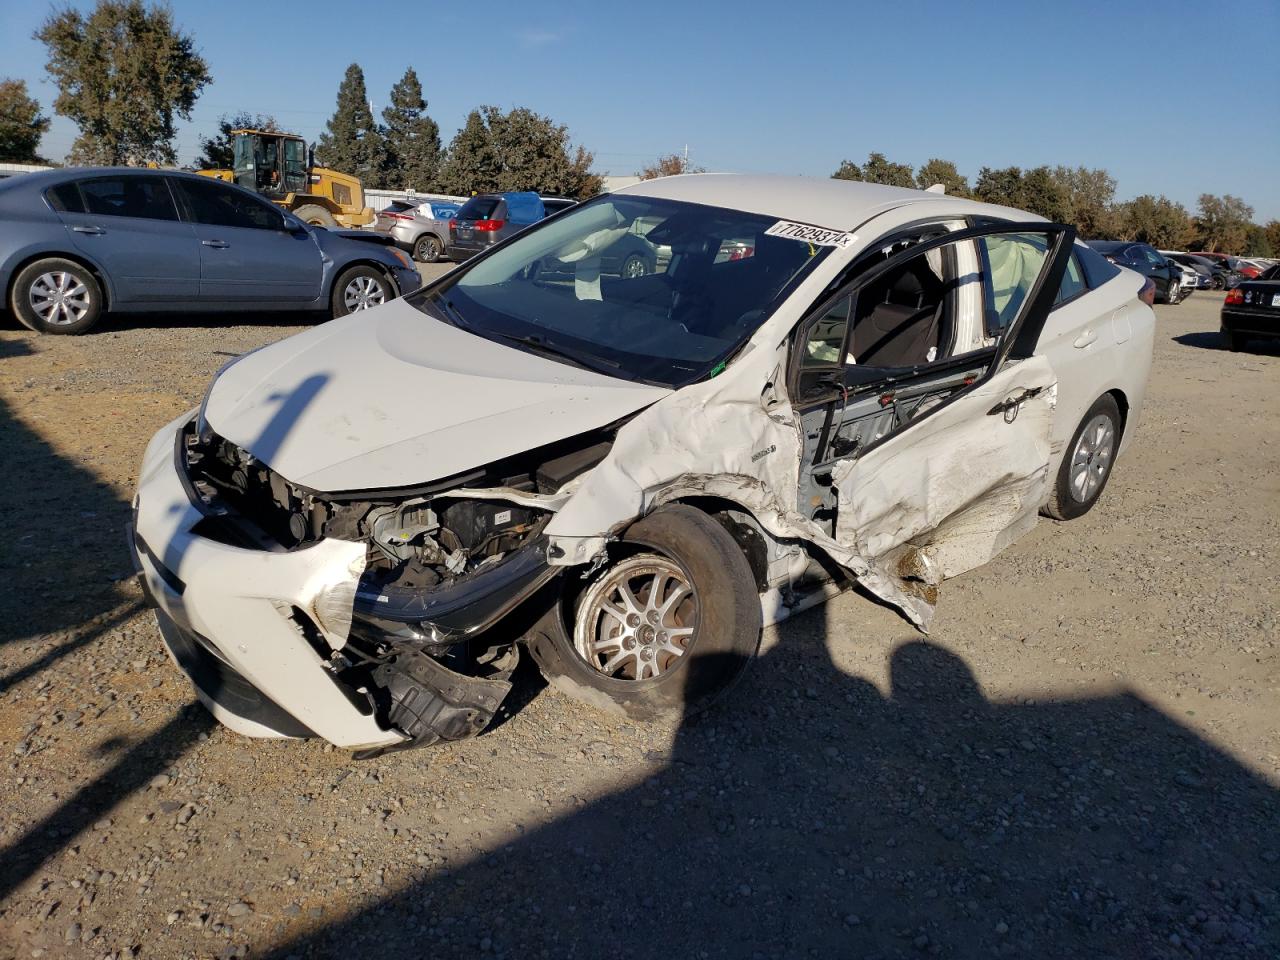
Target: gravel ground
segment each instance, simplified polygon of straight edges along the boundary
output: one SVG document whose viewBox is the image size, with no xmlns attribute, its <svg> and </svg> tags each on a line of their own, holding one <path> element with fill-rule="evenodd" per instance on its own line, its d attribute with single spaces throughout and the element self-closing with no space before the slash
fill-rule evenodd
<svg viewBox="0 0 1280 960">
<path fill-rule="evenodd" d="M 317 742 L 251 742 L 213 724 L 166 656 L 129 571 L 122 534 L 142 447 L 156 427 L 194 403 L 227 357 L 302 329 L 285 320 L 246 324 L 189 317 L 115 318 L 86 338 L 36 338 L 0 317 L 0 575 L 0 958 L 407 956 L 458 957 L 908 957 L 1269 958 L 1280 956 L 1280 636 L 1276 610 L 1280 499 L 1280 349 L 1234 355 L 1217 349 L 1218 297 L 1201 293 L 1179 307 L 1160 307 L 1156 362 L 1144 422 L 1097 510 L 1070 525 L 1047 522 L 992 563 L 945 585 L 933 634 L 924 638 L 889 610 L 850 594 L 769 632 L 763 655 L 725 702 L 694 722 L 643 727 L 604 717 L 561 697 L 524 668 L 503 720 L 477 740 L 360 763 Z"/>
</svg>

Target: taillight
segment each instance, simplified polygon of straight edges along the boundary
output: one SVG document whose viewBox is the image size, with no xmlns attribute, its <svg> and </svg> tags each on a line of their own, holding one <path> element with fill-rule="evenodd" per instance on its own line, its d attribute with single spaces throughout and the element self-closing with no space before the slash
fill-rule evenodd
<svg viewBox="0 0 1280 960">
<path fill-rule="evenodd" d="M 1143 285 L 1138 294 L 1138 299 L 1142 302 L 1149 306 L 1154 306 L 1156 293 L 1155 283 L 1149 278 L 1146 278 Z"/>
<path fill-rule="evenodd" d="M 391 219 L 409 221 L 413 219 L 412 216 L 403 214 L 386 211 L 382 211 L 381 215 Z"/>
<path fill-rule="evenodd" d="M 485 232 L 493 232 L 503 229 L 506 220 L 492 219 L 475 220 L 474 230 Z"/>
<path fill-rule="evenodd" d="M 449 219 L 449 231 L 452 233 L 456 233 L 457 229 L 457 219 Z"/>
<path fill-rule="evenodd" d="M 1239 305 L 1244 303 L 1244 295 L 1242 290 L 1236 288 L 1227 291 L 1224 303 L 1226 305 Z"/>
</svg>

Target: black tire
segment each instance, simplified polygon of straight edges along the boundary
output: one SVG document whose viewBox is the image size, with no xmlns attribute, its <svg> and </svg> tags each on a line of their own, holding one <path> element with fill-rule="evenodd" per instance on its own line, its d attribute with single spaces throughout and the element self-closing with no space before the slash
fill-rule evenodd
<svg viewBox="0 0 1280 960">
<path fill-rule="evenodd" d="M 1063 521 L 1074 519 L 1090 511 L 1100 497 L 1109 479 L 1122 437 L 1122 420 L 1117 402 L 1111 394 L 1105 394 L 1096 401 L 1082 419 L 1068 444 L 1055 480 L 1051 498 L 1042 511 L 1047 516 Z M 1091 457 L 1086 465 L 1089 472 L 1098 471 L 1098 481 L 1085 497 L 1081 497 L 1072 491 L 1074 468 L 1083 433 L 1100 417 L 1109 420 L 1112 441 L 1105 463 L 1099 464 Z"/>
<path fill-rule="evenodd" d="M 331 295 L 331 316 L 336 318 L 386 303 L 393 299 L 396 295 L 392 284 L 382 272 L 376 268 L 368 265 L 356 265 L 342 272 L 334 283 Z M 368 291 L 367 299 L 357 295 L 356 305 L 352 304 L 349 294 L 349 288 L 353 286 Z M 379 292 L 374 292 L 375 286 Z"/>
<path fill-rule="evenodd" d="M 1226 282 L 1224 278 L 1220 275 L 1216 275 L 1211 278 L 1211 288 L 1215 290 L 1221 290 L 1225 288 Z"/>
<path fill-rule="evenodd" d="M 419 262 L 436 263 L 443 257 L 444 243 L 435 235 L 427 233 L 422 235 L 415 240 L 413 251 L 413 259 Z"/>
<path fill-rule="evenodd" d="M 611 547 L 610 560 L 592 582 L 572 593 L 567 589 L 524 640 L 546 679 L 565 695 L 601 709 L 637 720 L 692 714 L 706 707 L 739 677 L 761 643 L 762 618 L 759 595 L 745 554 L 727 530 L 708 514 L 687 505 L 668 505 L 631 525 L 621 542 Z M 676 565 L 691 587 L 696 604 L 696 623 L 684 652 L 656 676 L 639 680 L 608 677 L 576 650 L 573 633 L 594 588 L 626 563 L 637 563 L 654 556 Z"/>
<path fill-rule="evenodd" d="M 330 229 L 337 226 L 337 222 L 332 213 L 326 208 L 317 204 L 304 204 L 293 210 L 294 216 L 311 225 Z"/>
<path fill-rule="evenodd" d="M 10 306 L 14 314 L 23 325 L 36 332 L 59 335 L 85 334 L 100 318 L 104 302 L 103 290 L 93 273 L 76 261 L 60 258 L 45 258 L 29 264 L 18 273 L 11 290 Z M 63 304 L 44 312 L 36 304 L 52 302 L 50 298 L 42 297 L 40 292 L 58 290 L 65 298 Z"/>
<path fill-rule="evenodd" d="M 1222 345 L 1225 349 L 1231 352 L 1240 352 L 1243 348 L 1244 339 L 1238 334 L 1223 326 L 1220 330 L 1220 334 Z"/>
<path fill-rule="evenodd" d="M 1177 305 L 1180 301 L 1180 296 L 1181 290 L 1180 283 L 1175 279 L 1171 279 L 1166 290 L 1165 301 L 1168 305 Z"/>
</svg>

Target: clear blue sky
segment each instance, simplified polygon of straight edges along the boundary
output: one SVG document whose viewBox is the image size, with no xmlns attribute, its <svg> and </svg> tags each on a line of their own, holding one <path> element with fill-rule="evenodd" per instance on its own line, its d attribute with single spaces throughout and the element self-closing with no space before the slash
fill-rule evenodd
<svg viewBox="0 0 1280 960">
<path fill-rule="evenodd" d="M 349 62 L 361 63 L 376 110 L 385 106 L 391 86 L 411 64 L 423 80 L 430 111 L 447 141 L 475 105 L 526 106 L 568 125 L 575 140 L 594 152 L 598 171 L 630 174 L 660 154 L 688 148 L 694 162 L 713 170 L 829 175 L 844 157 L 860 161 L 873 149 L 915 166 L 934 156 L 953 160 L 972 181 L 981 166 L 1061 164 L 1107 167 L 1119 182 L 1118 198 L 1162 193 L 1193 208 L 1200 192 L 1237 194 L 1254 207 L 1259 222 L 1280 216 L 1280 0 L 1238 0 L 1223 8 L 1209 2 L 972 2 L 768 3 L 761 0 L 618 3 L 442 2 L 174 0 L 176 19 L 194 38 L 214 77 L 178 134 L 179 159 L 187 162 L 221 113 L 243 110 L 269 113 L 312 140 L 333 110 L 337 86 Z M 0 0 L 0 74 L 24 78 L 47 111 L 56 93 L 44 72 L 44 48 L 30 37 L 52 6 L 28 0 Z M 75 138 L 74 124 L 57 117 L 42 149 L 60 159 Z"/>
</svg>

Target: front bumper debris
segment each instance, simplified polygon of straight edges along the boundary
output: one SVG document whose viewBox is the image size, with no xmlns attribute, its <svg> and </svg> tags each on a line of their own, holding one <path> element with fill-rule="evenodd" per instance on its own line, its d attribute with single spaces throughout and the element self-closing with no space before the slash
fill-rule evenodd
<svg viewBox="0 0 1280 960">
<path fill-rule="evenodd" d="M 390 749 L 468 738 L 484 730 L 510 690 L 509 669 L 485 678 L 457 673 L 425 653 L 407 648 L 368 666 L 365 684 L 349 683 L 335 666 L 349 643 L 354 600 L 365 566 L 365 544 L 330 538 L 290 549 L 247 548 L 203 535 L 220 529 L 184 482 L 173 439 L 191 417 L 187 414 L 161 431 L 147 449 L 129 535 L 130 551 L 172 659 L 191 680 L 201 700 L 227 726 L 247 736 L 319 737 L 368 757 Z M 431 604 L 421 612 L 447 623 L 447 632 L 466 636 L 505 613 L 548 577 L 527 554 L 474 578 L 442 608 Z M 356 626 L 366 638 L 376 623 L 356 612 Z"/>
</svg>

